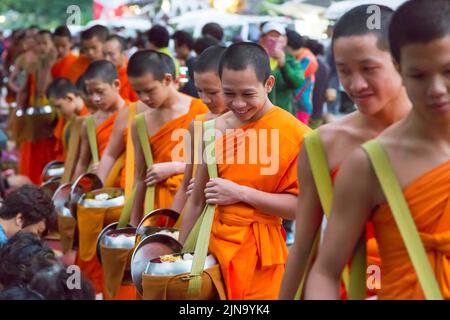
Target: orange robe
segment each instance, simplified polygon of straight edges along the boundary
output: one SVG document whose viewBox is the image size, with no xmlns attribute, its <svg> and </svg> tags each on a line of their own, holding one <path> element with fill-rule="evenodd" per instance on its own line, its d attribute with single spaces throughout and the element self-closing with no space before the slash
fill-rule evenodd
<svg viewBox="0 0 450 320">
<path fill-rule="evenodd" d="M 67 77 L 74 85 L 78 79 L 87 69 L 91 62 L 86 56 L 82 55 L 80 55 L 71 65 L 69 73 L 68 72 Z"/>
<path fill-rule="evenodd" d="M 77 60 L 77 56 L 71 52 L 64 57 L 60 59 L 52 66 L 51 70 L 51 74 L 53 78 L 54 79 L 58 77 L 69 78 L 71 72 L 72 64 Z"/>
<path fill-rule="evenodd" d="M 450 300 L 450 161 L 447 161 L 419 177 L 409 185 L 403 189 L 404 195 L 430 262 L 444 299 Z M 381 289 L 377 298 L 386 300 L 395 299 L 410 300 L 425 299 L 413 266 L 388 204 L 386 203 L 378 207 L 373 216 L 376 238 L 378 242 L 383 268 L 383 274 L 381 278 Z"/>
<path fill-rule="evenodd" d="M 66 127 L 66 123 L 65 119 L 61 116 L 59 119 L 54 131 L 54 135 L 56 140 L 55 145 L 56 160 L 60 161 L 64 161 L 66 156 L 68 144 L 69 140 L 67 134 L 70 130 L 70 128 Z M 86 106 L 83 106 L 83 109 L 80 111 L 79 116 L 85 116 L 89 114 L 89 112 Z M 70 122 L 67 124 L 70 125 Z"/>
<path fill-rule="evenodd" d="M 367 255 L 366 264 L 368 266 L 373 265 L 378 265 L 381 269 L 381 260 L 379 255 L 378 246 L 377 242 L 375 238 L 373 222 L 369 220 L 366 225 L 366 257 Z M 347 292 L 344 284 L 341 280 L 341 286 L 340 291 L 341 299 L 344 300 L 348 299 Z M 333 185 L 339 169 L 339 166 L 338 166 L 331 170 L 330 174 L 332 179 Z M 372 296 L 377 295 L 378 290 L 375 289 L 373 290 L 366 288 L 366 293 L 368 297 Z M 351 259 L 348 264 L 349 269 L 351 266 Z"/>
<path fill-rule="evenodd" d="M 103 292 L 103 271 L 100 263 L 95 255 L 91 260 L 87 261 L 80 259 L 79 252 L 77 252 L 77 259 L 76 263 L 80 268 L 83 273 L 91 280 L 95 288 L 97 293 Z M 119 112 L 116 112 L 107 119 L 96 128 L 96 135 L 99 153 L 99 157 L 101 157 L 107 145 L 110 136 L 112 132 L 113 126 Z"/>
<path fill-rule="evenodd" d="M 196 115 L 204 113 L 208 111 L 207 107 L 203 103 L 200 99 L 193 98 L 188 112 L 181 116 L 168 122 L 160 128 L 158 132 L 149 137 L 154 163 L 172 162 L 172 152 L 179 143 L 179 141 L 172 141 L 171 136 L 173 131 L 177 129 L 184 129 L 188 130 L 190 124 L 194 119 Z M 154 208 L 170 208 L 174 197 L 181 184 L 183 178 L 183 174 L 181 174 L 170 177 L 156 186 Z"/>
<path fill-rule="evenodd" d="M 28 140 L 21 143 L 20 148 L 19 174 L 29 177 L 34 184 L 40 185 L 42 182 L 42 172 L 45 166 L 56 158 L 54 150 L 55 146 L 55 138 L 51 134 L 50 130 L 45 137 L 42 133 L 37 137 L 35 136 Z M 27 87 L 28 89 L 26 106 L 31 107 L 42 105 L 37 96 L 37 77 L 35 73 L 29 73 L 27 80 Z M 29 126 L 34 124 L 28 123 Z M 43 128 L 46 130 L 49 128 Z"/>
<path fill-rule="evenodd" d="M 242 202 L 231 205 L 218 206 L 213 223 L 209 247 L 210 252 L 218 259 L 227 289 L 227 297 L 232 300 L 253 299 L 277 299 L 284 271 L 288 252 L 286 246 L 282 224 L 282 218 L 264 213 Z M 289 113 L 278 107 L 274 107 L 256 122 L 241 127 L 233 133 L 229 133 L 216 140 L 216 156 L 218 163 L 218 177 L 268 193 L 286 193 L 297 195 L 299 191 L 297 179 L 297 166 L 296 161 L 304 135 L 311 130 Z M 239 129 L 257 132 L 258 149 L 252 147 L 252 153 L 272 154 L 272 160 L 278 159 L 278 165 L 272 173 L 268 174 L 261 170 L 271 166 L 260 161 L 249 161 L 249 142 L 244 143 L 246 159 L 245 164 L 231 164 L 225 159 L 233 154 L 237 163 L 236 152 L 242 152 L 241 147 L 236 146 L 236 136 L 244 137 Z M 266 144 L 262 141 L 261 136 L 268 139 Z M 271 141 L 279 136 L 279 143 Z M 273 142 L 275 150 L 270 148 Z"/>
<path fill-rule="evenodd" d="M 114 123 L 118 115 L 118 112 L 116 112 L 108 118 L 96 128 L 96 135 L 98 147 L 99 156 L 100 160 L 102 156 L 104 151 L 105 150 L 107 145 L 113 129 Z"/>
<path fill-rule="evenodd" d="M 120 86 L 119 93 L 123 99 L 133 102 L 134 102 L 138 101 L 138 97 L 137 95 L 129 83 L 128 78 L 126 73 L 127 67 L 126 65 L 121 67 L 116 71 L 118 71 L 119 79 L 121 84 Z"/>
</svg>

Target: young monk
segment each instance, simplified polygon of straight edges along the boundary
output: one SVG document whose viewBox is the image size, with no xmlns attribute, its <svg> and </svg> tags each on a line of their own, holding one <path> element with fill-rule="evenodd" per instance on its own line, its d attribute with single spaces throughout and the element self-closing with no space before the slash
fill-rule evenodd
<svg viewBox="0 0 450 320">
<path fill-rule="evenodd" d="M 342 163 L 349 154 L 361 144 L 377 136 L 387 127 L 405 117 L 411 108 L 410 103 L 400 77 L 393 64 L 388 42 L 388 27 L 393 11 L 386 7 L 380 6 L 380 29 L 367 29 L 368 9 L 369 5 L 362 5 L 351 10 L 347 13 L 336 23 L 332 39 L 334 55 L 340 79 L 347 93 L 353 100 L 357 106 L 358 110 L 332 123 L 322 126 L 318 129 L 328 165 L 328 169 L 333 180 Z M 310 255 L 316 234 L 320 231 L 320 227 L 323 216 L 323 211 L 312 174 L 310 162 L 305 148 L 302 148 L 298 162 L 298 177 L 301 189 L 298 201 L 296 220 L 296 239 L 290 250 L 284 278 L 280 295 L 280 299 L 293 299 L 306 270 L 307 261 Z M 379 263 L 375 240 L 371 239 L 368 243 L 369 264 Z M 373 231 L 369 230 L 368 237 L 373 238 Z"/>
<path fill-rule="evenodd" d="M 57 160 L 64 161 L 67 153 L 70 129 L 74 119 L 77 116 L 85 116 L 89 114 L 89 112 L 82 99 L 77 88 L 66 78 L 55 78 L 47 89 L 47 97 L 51 105 L 55 107 L 61 114 L 54 131 L 54 135 L 56 139 L 55 151 Z"/>
<path fill-rule="evenodd" d="M 121 84 L 119 92 L 123 99 L 133 102 L 137 101 L 138 99 L 136 94 L 131 87 L 129 83 L 128 78 L 126 74 L 128 59 L 125 51 L 126 49 L 126 41 L 123 37 L 116 35 L 110 35 L 106 40 L 104 47 L 104 53 L 105 59 L 112 62 L 116 66 Z"/>
<path fill-rule="evenodd" d="M 70 75 L 72 65 L 78 57 L 71 52 L 72 42 L 71 34 L 69 29 L 65 26 L 58 26 L 53 33 L 53 41 L 55 48 L 57 52 L 57 59 L 58 59 L 52 67 L 51 74 L 54 79 L 59 77 L 68 78 Z"/>
<path fill-rule="evenodd" d="M 209 250 L 219 261 L 226 286 L 228 299 L 275 299 L 278 295 L 287 256 L 287 252 L 282 225 L 282 218 L 293 219 L 298 188 L 296 177 L 296 160 L 303 137 L 310 129 L 285 110 L 275 106 L 270 102 L 268 95 L 274 84 L 274 78 L 271 72 L 268 55 L 262 47 L 253 43 L 237 43 L 230 46 L 222 55 L 219 70 L 225 102 L 231 111 L 224 114 L 216 119 L 216 146 L 223 146 L 222 154 L 216 151 L 219 178 L 210 180 L 205 163 L 198 166 L 193 191 L 187 202 L 180 232 L 180 241 L 184 242 L 194 223 L 201 213 L 205 203 L 218 205 L 212 227 Z M 256 156 L 251 151 L 272 155 L 270 161 L 249 161 Z M 247 156 L 245 163 L 235 163 L 236 152 L 238 157 L 243 154 Z M 250 138 L 248 143 L 238 143 L 245 133 Z M 223 154 L 227 154 L 227 159 L 223 159 Z"/>
<path fill-rule="evenodd" d="M 56 58 L 56 53 L 51 38 L 51 33 L 47 30 L 40 30 L 36 37 L 36 53 L 30 62 L 27 68 L 27 81 L 23 91 L 25 97 L 24 104 L 20 106 L 25 109 L 29 107 L 38 108 L 47 104 L 45 94 L 47 87 L 51 80 L 50 69 Z M 50 123 L 30 121 L 26 123 L 27 129 L 30 135 L 22 144 L 20 148 L 20 173 L 29 177 L 32 182 L 36 184 L 40 184 L 42 171 L 46 164 L 55 159 L 54 148 L 53 128 L 51 124 L 52 120 L 47 118 Z"/>
<path fill-rule="evenodd" d="M 96 25 L 86 30 L 81 33 L 81 45 L 83 52 L 72 64 L 69 76 L 69 80 L 75 83 L 82 74 L 86 71 L 88 67 L 92 62 L 104 59 L 103 50 L 104 43 L 108 35 L 108 29 L 103 26 Z"/>
<path fill-rule="evenodd" d="M 96 137 L 98 149 L 100 160 L 110 138 L 113 126 L 118 114 L 119 110 L 125 107 L 125 102 L 118 93 L 120 86 L 120 82 L 118 78 L 117 70 L 111 62 L 104 60 L 100 60 L 92 63 L 84 74 L 84 82 L 87 95 L 94 105 L 98 110 L 93 114 L 95 122 L 96 132 Z M 80 157 L 75 170 L 74 177 L 75 179 L 86 171 L 92 159 L 91 151 L 89 145 L 86 124 L 84 124 L 82 129 L 80 151 Z M 94 172 L 98 167 L 98 163 L 93 164 Z"/>
<path fill-rule="evenodd" d="M 141 221 L 143 213 L 144 191 L 146 185 L 156 185 L 154 208 L 169 208 L 176 193 L 181 184 L 185 167 L 185 162 L 172 162 L 172 152 L 179 142 L 171 140 L 172 132 L 177 129 L 187 130 L 190 124 L 197 114 L 207 113 L 208 109 L 201 101 L 180 93 L 176 89 L 174 84 L 175 78 L 175 67 L 171 58 L 165 54 L 149 50 L 145 50 L 136 53 L 132 56 L 128 65 L 127 74 L 131 85 L 138 95 L 140 99 L 148 108 L 144 113 L 154 165 L 147 169 L 147 180 L 144 169 L 145 165 L 144 157 L 137 131 L 135 122 L 133 122 L 132 131 L 136 165 L 135 172 L 135 185 L 138 189 L 132 212 L 131 224 L 136 226 Z"/>
<path fill-rule="evenodd" d="M 218 74 L 220 57 L 226 48 L 219 46 L 214 46 L 205 50 L 197 59 L 194 66 L 194 70 L 195 86 L 200 97 L 203 103 L 207 106 L 209 110 L 206 114 L 197 116 L 201 121 L 211 120 L 222 114 L 228 110 L 223 97 L 219 73 Z M 175 196 L 172 204 L 171 209 L 181 213 L 187 200 L 188 194 L 192 192 L 193 185 L 194 169 L 195 164 L 193 154 L 199 150 L 194 150 L 194 124 L 191 122 L 189 130 L 191 141 L 191 161 L 187 163 L 182 183 Z"/>
<path fill-rule="evenodd" d="M 375 139 L 385 152 L 403 193 L 421 241 L 425 249 L 432 275 L 436 278 L 442 296 L 446 299 L 450 298 L 448 279 L 450 272 L 448 268 L 449 225 L 450 155 L 450 81 L 449 77 L 450 55 L 450 27 L 448 20 L 450 13 L 450 0 L 427 1 L 423 0 L 411 0 L 399 7 L 393 16 L 389 29 L 389 45 L 414 108 L 407 117 L 385 131 Z M 343 267 L 351 255 L 368 219 L 373 219 L 383 265 L 379 299 L 424 299 L 424 293 L 398 228 L 367 153 L 358 147 L 343 164 L 337 178 L 331 217 L 319 255 L 306 283 L 306 299 L 338 299 L 339 278 Z"/>
</svg>

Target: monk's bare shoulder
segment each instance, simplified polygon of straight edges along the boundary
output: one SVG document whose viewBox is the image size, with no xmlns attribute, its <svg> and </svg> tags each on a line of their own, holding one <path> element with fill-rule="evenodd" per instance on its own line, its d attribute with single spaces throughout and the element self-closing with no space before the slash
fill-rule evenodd
<svg viewBox="0 0 450 320">
<path fill-rule="evenodd" d="M 339 119 L 331 123 L 322 126 L 318 129 L 320 133 L 321 140 L 326 154 L 330 169 L 333 169 L 341 164 L 349 154 L 362 144 L 371 138 L 371 133 L 366 131 L 361 125 L 360 116 L 356 111 Z"/>
<path fill-rule="evenodd" d="M 344 195 L 358 194 L 358 201 L 365 201 L 370 207 L 374 208 L 380 204 L 385 202 L 385 198 L 382 192 L 368 155 L 361 147 L 357 147 L 343 162 L 340 170 L 336 178 L 336 187 L 341 189 L 339 194 Z"/>
</svg>

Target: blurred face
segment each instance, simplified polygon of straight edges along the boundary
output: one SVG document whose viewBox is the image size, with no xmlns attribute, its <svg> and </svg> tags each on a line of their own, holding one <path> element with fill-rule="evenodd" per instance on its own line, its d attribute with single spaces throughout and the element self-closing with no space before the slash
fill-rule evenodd
<svg viewBox="0 0 450 320">
<path fill-rule="evenodd" d="M 96 37 L 94 37 L 90 39 L 82 40 L 82 42 L 83 52 L 86 56 L 91 62 L 94 61 L 101 60 L 104 58 L 103 53 L 103 43 Z"/>
<path fill-rule="evenodd" d="M 222 72 L 222 88 L 225 102 L 229 110 L 230 110 L 242 121 L 249 121 L 260 117 L 264 107 L 268 101 L 268 94 L 271 90 L 274 84 L 274 79 L 271 75 L 264 85 L 257 78 L 255 71 L 251 66 L 246 69 L 237 71 L 224 68 Z"/>
<path fill-rule="evenodd" d="M 111 84 L 107 83 L 100 79 L 90 79 L 85 81 L 86 94 L 88 99 L 96 109 L 103 111 L 107 111 L 117 102 L 119 95 L 119 91 L 120 83 L 117 79 Z"/>
<path fill-rule="evenodd" d="M 338 72 L 339 78 L 346 92 L 357 106 L 360 112 L 369 115 L 373 115 L 380 111 L 400 95 L 403 88 L 400 76 L 395 67 L 391 56 L 389 52 L 381 50 L 376 46 L 377 40 L 376 35 L 365 35 L 361 36 L 355 36 L 338 38 L 334 44 L 334 51 L 335 61 Z"/>
<path fill-rule="evenodd" d="M 199 96 L 203 102 L 213 114 L 221 114 L 228 110 L 224 100 L 220 79 L 215 72 L 210 71 L 210 72 L 199 73 L 195 72 L 194 80 Z"/>
<path fill-rule="evenodd" d="M 76 99 L 75 95 L 69 93 L 66 97 L 62 98 L 50 98 L 49 103 L 53 106 L 60 111 L 63 116 L 65 119 L 69 119 L 71 116 L 75 114 L 76 110 Z"/>
<path fill-rule="evenodd" d="M 46 228 L 46 225 L 45 220 L 43 220 L 39 222 L 28 226 L 22 229 L 22 231 L 29 232 L 35 234 L 39 236 L 42 236 Z"/>
<path fill-rule="evenodd" d="M 174 50 L 175 48 L 176 57 L 179 59 L 186 60 L 188 57 L 190 52 L 189 48 L 185 45 L 181 45 L 176 41 L 175 40 Z"/>
<path fill-rule="evenodd" d="M 113 63 L 116 68 L 118 68 L 124 65 L 125 61 L 125 56 L 121 49 L 120 43 L 116 40 L 110 40 L 112 41 L 107 41 L 104 46 L 104 55 L 105 59 Z"/>
<path fill-rule="evenodd" d="M 37 36 L 37 48 L 40 55 L 41 53 L 41 55 L 49 53 L 53 46 L 53 43 L 49 34 L 41 34 Z"/>
<path fill-rule="evenodd" d="M 264 47 L 270 56 L 274 56 L 276 52 L 274 51 L 279 50 L 285 50 L 287 43 L 287 37 L 280 34 L 279 32 L 272 30 L 267 33 L 262 35 L 260 41 L 260 45 Z"/>
<path fill-rule="evenodd" d="M 167 100 L 170 88 L 172 87 L 172 79 L 171 75 L 167 74 L 162 81 L 156 80 L 151 73 L 147 73 L 140 77 L 129 77 L 128 79 L 131 86 L 136 93 L 141 101 L 151 108 L 158 108 Z"/>
<path fill-rule="evenodd" d="M 425 44 L 421 43 L 407 45 L 401 49 L 401 58 L 400 67 L 401 73 L 405 87 L 415 109 L 422 117 L 432 119 L 433 122 L 440 121 L 444 121 L 448 123 L 450 119 L 450 35 Z"/>
<path fill-rule="evenodd" d="M 53 38 L 53 42 L 55 47 L 57 51 L 58 57 L 60 59 L 65 57 L 70 52 L 71 48 L 71 42 L 69 38 L 67 37 L 58 36 L 54 36 Z"/>
</svg>

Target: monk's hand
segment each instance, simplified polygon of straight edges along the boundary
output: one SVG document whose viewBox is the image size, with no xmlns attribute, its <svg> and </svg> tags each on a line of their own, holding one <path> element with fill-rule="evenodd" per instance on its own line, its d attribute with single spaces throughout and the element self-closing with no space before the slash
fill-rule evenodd
<svg viewBox="0 0 450 320">
<path fill-rule="evenodd" d="M 241 186 L 229 180 L 219 178 L 215 178 L 210 180 L 206 185 L 205 192 L 206 204 L 229 205 L 237 203 L 242 201 L 241 197 L 242 193 L 241 191 Z"/>
<path fill-rule="evenodd" d="M 147 174 L 146 177 L 145 182 L 147 186 L 155 185 L 169 178 L 170 176 L 175 175 L 178 171 L 177 164 L 175 163 L 169 162 L 165 162 L 163 163 L 159 163 L 155 164 L 147 170 Z"/>
<path fill-rule="evenodd" d="M 189 182 L 189 184 L 187 188 L 186 194 L 188 195 L 186 196 L 190 196 L 192 194 L 194 186 L 195 178 L 191 178 Z"/>
<path fill-rule="evenodd" d="M 99 167 L 100 163 L 96 162 L 98 163 L 93 163 L 91 166 L 91 167 L 90 171 L 95 174 L 97 174 Z"/>
</svg>

